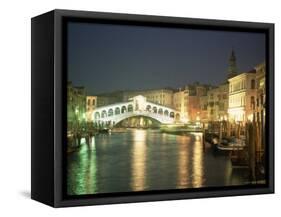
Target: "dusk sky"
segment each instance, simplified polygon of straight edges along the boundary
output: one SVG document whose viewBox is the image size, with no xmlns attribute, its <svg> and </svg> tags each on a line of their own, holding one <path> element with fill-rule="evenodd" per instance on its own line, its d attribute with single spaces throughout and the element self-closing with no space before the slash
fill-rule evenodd
<svg viewBox="0 0 281 217">
<path fill-rule="evenodd" d="M 168 87 L 177 88 L 197 81 L 201 83 L 217 85 L 224 81 L 227 76 L 228 60 L 232 47 L 236 53 L 238 71 L 242 72 L 250 70 L 256 65 L 265 61 L 265 34 L 259 33 L 233 32 L 206 30 L 197 30 L 177 28 L 151 27 L 120 25 L 77 23 L 68 23 L 68 80 L 73 82 L 74 86 L 85 86 L 88 94 L 95 94 L 119 90 L 150 89 Z"/>
</svg>

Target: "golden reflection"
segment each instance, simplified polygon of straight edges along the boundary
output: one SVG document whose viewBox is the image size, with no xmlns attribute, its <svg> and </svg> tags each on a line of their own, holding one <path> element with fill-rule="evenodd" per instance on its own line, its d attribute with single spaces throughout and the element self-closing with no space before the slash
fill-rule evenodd
<svg viewBox="0 0 281 217">
<path fill-rule="evenodd" d="M 189 181 L 189 159 L 188 155 L 190 143 L 190 137 L 184 136 L 178 136 L 177 139 L 177 143 L 179 144 L 179 148 L 178 167 L 178 172 L 177 187 L 181 188 L 185 188 L 188 187 Z"/>
<path fill-rule="evenodd" d="M 202 187 L 203 183 L 203 153 L 202 134 L 200 133 L 191 133 L 193 134 L 195 139 L 194 143 L 193 154 L 193 175 L 192 184 L 194 188 Z"/>
<path fill-rule="evenodd" d="M 146 166 L 146 134 L 147 134 L 146 130 L 136 129 L 138 130 L 134 130 L 133 137 L 132 160 L 132 166 L 131 170 L 132 174 L 132 179 L 131 186 L 134 192 L 135 191 L 141 191 L 145 189 Z"/>
</svg>

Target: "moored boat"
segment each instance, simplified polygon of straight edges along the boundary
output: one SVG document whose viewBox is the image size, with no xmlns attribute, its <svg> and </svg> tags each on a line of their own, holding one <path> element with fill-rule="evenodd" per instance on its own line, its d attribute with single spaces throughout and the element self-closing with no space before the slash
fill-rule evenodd
<svg viewBox="0 0 281 217">
<path fill-rule="evenodd" d="M 111 132 L 111 129 L 107 128 L 103 128 L 98 131 L 98 132 L 102 134 L 106 134 Z"/>
<path fill-rule="evenodd" d="M 227 151 L 231 151 L 238 150 L 236 151 L 243 150 L 245 148 L 246 144 L 244 139 L 240 139 L 232 137 L 228 138 L 223 138 L 220 143 L 217 144 L 217 148 L 218 150 Z"/>
</svg>

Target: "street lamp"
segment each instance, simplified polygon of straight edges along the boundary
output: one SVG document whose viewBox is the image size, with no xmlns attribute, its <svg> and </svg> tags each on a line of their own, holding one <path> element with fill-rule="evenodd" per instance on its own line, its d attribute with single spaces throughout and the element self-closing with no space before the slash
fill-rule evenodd
<svg viewBox="0 0 281 217">
<path fill-rule="evenodd" d="M 253 114 L 249 114 L 251 115 L 248 115 L 247 119 L 248 117 L 248 121 L 253 122 Z"/>
</svg>

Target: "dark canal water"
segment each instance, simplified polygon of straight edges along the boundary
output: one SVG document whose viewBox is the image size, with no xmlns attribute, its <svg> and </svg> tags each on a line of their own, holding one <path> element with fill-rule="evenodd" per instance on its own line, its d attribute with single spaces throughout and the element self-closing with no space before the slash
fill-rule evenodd
<svg viewBox="0 0 281 217">
<path fill-rule="evenodd" d="M 110 135 L 101 135 L 95 136 L 90 146 L 84 144 L 79 151 L 68 154 L 67 183 L 68 195 L 74 195 L 118 192 L 124 192 L 150 190 L 194 188 L 217 186 L 242 185 L 247 183 L 248 179 L 247 173 L 242 170 L 232 170 L 228 156 L 215 154 L 211 148 L 204 149 L 202 143 L 202 135 L 199 133 L 190 134 L 189 136 L 180 136 L 168 134 L 164 134 L 156 130 L 128 129 L 123 132 L 113 133 Z"/>
</svg>

